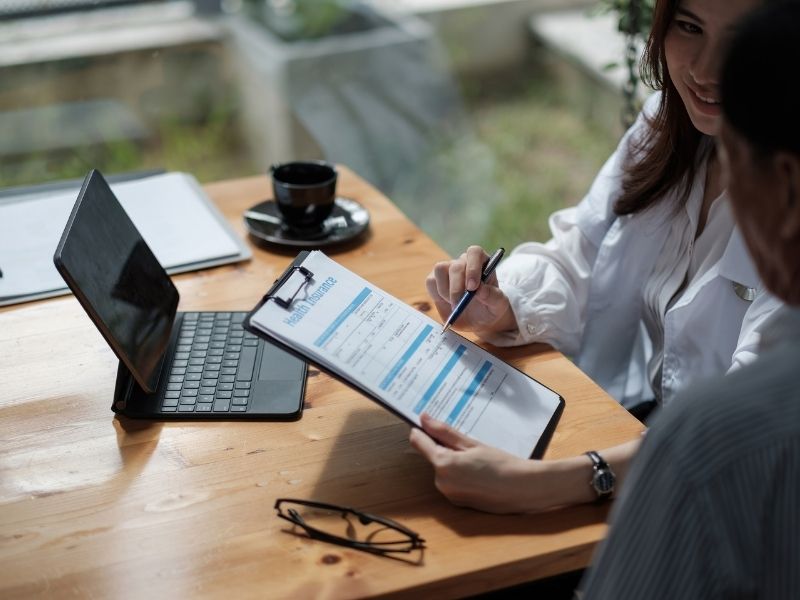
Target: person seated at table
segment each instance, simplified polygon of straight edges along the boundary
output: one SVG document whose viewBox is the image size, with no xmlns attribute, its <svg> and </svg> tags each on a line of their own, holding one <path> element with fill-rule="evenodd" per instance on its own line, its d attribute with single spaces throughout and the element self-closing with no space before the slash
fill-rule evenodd
<svg viewBox="0 0 800 600">
<path fill-rule="evenodd" d="M 600 467 L 612 471 L 616 479 L 608 490 L 586 484 L 599 472 L 594 467 L 594 459 L 584 456 L 544 461 L 518 459 L 496 449 L 479 444 L 446 425 L 423 414 L 421 418 L 422 429 L 412 429 L 410 443 L 433 464 L 437 488 L 454 503 L 496 513 L 535 512 L 554 507 L 588 502 L 611 494 L 623 484 L 630 463 L 641 441 L 635 440 L 599 451 Z M 652 69 L 663 63 L 665 78 L 667 68 L 681 90 L 689 94 L 685 78 L 693 81 L 700 76 L 700 69 L 714 70 L 703 75 L 709 94 L 717 95 L 718 79 L 716 72 L 724 43 L 736 20 L 764 3 L 739 0 L 727 4 L 712 0 L 687 0 L 679 4 L 659 0 L 656 5 L 653 30 L 648 46 Z M 720 346 L 716 334 L 695 319 L 730 325 L 736 320 L 725 308 L 730 298 L 722 300 L 722 293 L 737 293 L 736 280 L 728 280 L 722 275 L 751 264 L 743 246 L 728 256 L 727 251 L 740 243 L 738 228 L 725 237 L 726 255 L 697 282 L 698 288 L 690 284 L 684 293 L 691 291 L 690 300 L 679 299 L 671 310 L 699 311 L 686 325 L 704 333 L 696 338 L 696 332 L 684 330 L 685 339 L 667 353 L 675 364 L 684 364 L 683 376 L 697 381 L 710 374 L 698 371 L 688 375 L 693 361 L 703 362 L 698 354 Z M 782 304 L 758 283 L 757 299 L 746 308 L 742 323 L 742 338 L 753 338 L 734 352 L 734 364 L 742 359 L 742 353 L 754 355 L 762 324 Z M 613 238 L 620 240 L 638 219 L 662 210 L 661 219 L 677 214 L 674 201 L 670 208 L 663 202 L 636 216 L 615 218 Z M 718 106 L 704 107 L 714 115 L 701 114 L 695 100 L 689 95 L 684 109 L 697 126 L 716 133 L 720 119 Z M 484 299 L 504 295 L 499 288 L 491 284 L 480 288 L 469 308 L 473 308 L 485 287 Z M 727 193 L 713 203 L 719 210 L 717 217 L 728 210 Z M 697 296 L 710 293 L 706 301 L 697 305 Z M 668 85 L 663 97 L 676 97 Z M 459 273 L 458 263 L 451 263 L 451 273 Z M 614 311 L 615 299 L 608 298 L 609 310 Z M 592 192 L 583 204 L 596 202 Z M 642 226 L 652 233 L 653 224 L 644 222 Z M 622 176 L 618 166 L 612 171 L 619 180 Z M 744 306 L 749 303 L 737 295 L 735 300 Z M 702 195 L 702 183 L 700 191 L 695 190 L 695 202 Z M 579 206 L 572 214 L 589 210 Z M 753 271 L 752 281 L 758 280 L 757 272 Z M 626 255 L 623 262 L 630 263 L 632 258 Z M 639 127 L 649 127 L 645 120 Z M 485 305 L 477 307 L 488 311 Z"/>
<path fill-rule="evenodd" d="M 764 327 L 758 361 L 728 376 L 694 386 L 656 417 L 631 470 L 629 480 L 611 516 L 610 534 L 597 553 L 585 583 L 585 599 L 660 598 L 800 598 L 800 308 L 800 87 L 795 76 L 800 57 L 800 5 L 796 0 L 761 10 L 741 26 L 731 47 L 721 80 L 724 118 L 720 136 L 722 161 L 727 163 L 732 208 L 762 279 L 770 290 L 788 305 Z"/>
<path fill-rule="evenodd" d="M 752 361 L 762 325 L 779 304 L 762 285 L 744 247 L 721 182 L 719 158 L 714 148 L 720 110 L 716 86 L 720 42 L 738 16 L 762 4 L 764 0 L 658 0 L 642 66 L 647 81 L 658 89 L 598 175 L 586 197 L 576 206 L 554 213 L 550 219 L 553 238 L 546 243 L 529 242 L 516 247 L 487 282 L 479 286 L 480 272 L 488 253 L 473 245 L 458 259 L 437 263 L 425 283 L 442 319 L 448 316 L 465 289 L 478 291 L 455 325 L 499 346 L 544 342 L 571 357 L 583 371 L 636 415 L 643 417 L 657 403 L 666 404 L 692 381 L 724 372 Z"/>
</svg>

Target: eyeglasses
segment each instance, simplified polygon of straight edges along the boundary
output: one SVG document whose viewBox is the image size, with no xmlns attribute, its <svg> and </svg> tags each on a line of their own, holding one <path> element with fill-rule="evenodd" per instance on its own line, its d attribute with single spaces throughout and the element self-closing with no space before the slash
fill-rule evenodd
<svg viewBox="0 0 800 600">
<path fill-rule="evenodd" d="M 391 555 L 395 553 L 407 553 L 424 548 L 424 540 L 417 533 L 390 519 L 362 512 L 356 509 L 318 502 L 287 498 L 276 499 L 274 507 L 279 517 L 303 529 L 309 538 L 381 555 Z"/>
</svg>

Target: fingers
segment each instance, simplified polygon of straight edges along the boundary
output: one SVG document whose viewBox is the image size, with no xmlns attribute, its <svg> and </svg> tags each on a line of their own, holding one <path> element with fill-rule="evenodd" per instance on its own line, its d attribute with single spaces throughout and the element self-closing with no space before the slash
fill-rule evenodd
<svg viewBox="0 0 800 600">
<path fill-rule="evenodd" d="M 428 275 L 425 282 L 427 291 L 434 303 L 438 312 L 443 320 L 448 317 L 452 309 L 449 299 L 442 297 L 439 291 L 435 270 Z"/>
<path fill-rule="evenodd" d="M 410 445 L 418 452 L 430 462 L 433 463 L 439 447 L 433 439 L 432 439 L 419 428 L 413 427 L 410 432 L 409 437 Z"/>
<path fill-rule="evenodd" d="M 483 266 L 488 258 L 488 255 L 481 246 L 473 245 L 468 247 L 465 253 L 466 260 L 465 271 L 465 289 L 475 291 L 480 284 L 483 268 Z"/>
<path fill-rule="evenodd" d="M 455 305 L 459 301 L 465 290 L 466 268 L 466 255 L 462 254 L 459 258 L 449 263 L 448 271 L 447 275 L 448 279 L 448 294 L 447 296 L 450 300 L 451 304 Z"/>
<path fill-rule="evenodd" d="M 477 442 L 459 432 L 445 423 L 437 420 L 426 413 L 423 413 L 420 420 L 422 428 L 428 435 L 441 444 L 455 450 L 465 450 L 477 446 Z"/>
</svg>

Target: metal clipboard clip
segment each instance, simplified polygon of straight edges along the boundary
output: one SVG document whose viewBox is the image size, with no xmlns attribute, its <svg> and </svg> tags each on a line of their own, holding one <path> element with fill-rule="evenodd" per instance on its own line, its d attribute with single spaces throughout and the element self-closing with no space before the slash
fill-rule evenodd
<svg viewBox="0 0 800 600">
<path fill-rule="evenodd" d="M 285 271 L 279 279 L 277 280 L 269 294 L 264 297 L 264 302 L 273 300 L 281 307 L 288 310 L 297 296 L 306 285 L 313 279 L 314 275 L 310 270 L 303 266 L 299 265 L 295 265 Z M 290 288 L 281 298 L 278 294 L 290 280 L 295 273 L 299 273 L 302 277 L 297 288 Z M 293 293 L 290 289 L 294 289 Z"/>
</svg>

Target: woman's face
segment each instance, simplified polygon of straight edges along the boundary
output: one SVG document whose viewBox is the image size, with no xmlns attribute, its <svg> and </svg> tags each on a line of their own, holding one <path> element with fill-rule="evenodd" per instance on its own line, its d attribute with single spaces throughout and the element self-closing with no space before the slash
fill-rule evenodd
<svg viewBox="0 0 800 600">
<path fill-rule="evenodd" d="M 718 133 L 720 122 L 718 76 L 727 41 L 738 20 L 750 11 L 763 4 L 763 0 L 680 0 L 673 20 L 670 24 L 665 39 L 665 54 L 669 76 L 680 96 L 695 127 L 704 134 L 714 136 Z"/>
</svg>

